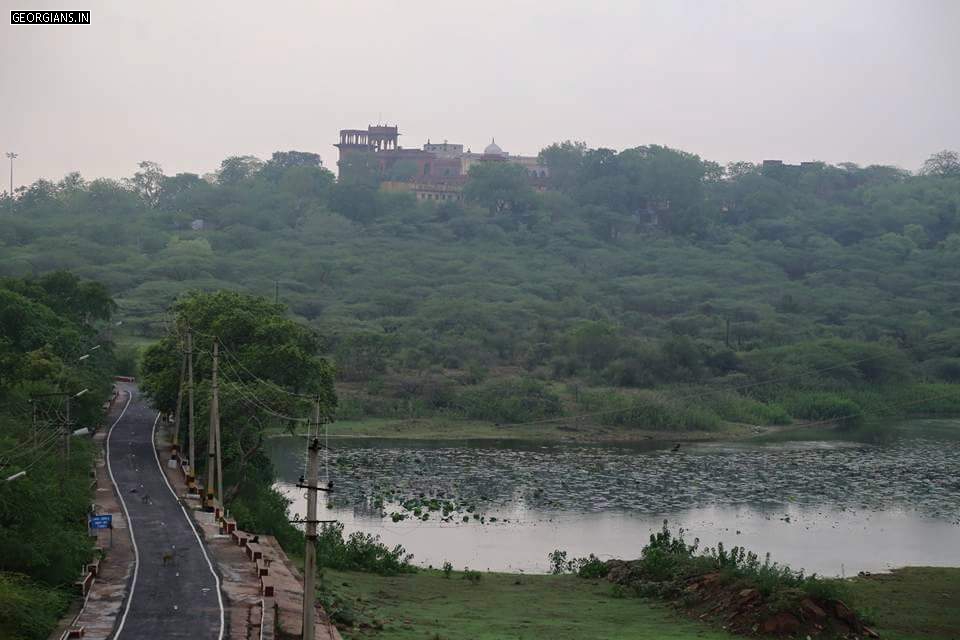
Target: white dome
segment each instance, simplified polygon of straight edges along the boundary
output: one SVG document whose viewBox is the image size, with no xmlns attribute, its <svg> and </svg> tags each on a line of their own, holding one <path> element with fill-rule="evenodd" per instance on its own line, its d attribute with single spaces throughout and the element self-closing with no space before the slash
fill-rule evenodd
<svg viewBox="0 0 960 640">
<path fill-rule="evenodd" d="M 484 155 L 497 155 L 502 156 L 507 154 L 496 144 L 493 138 L 491 142 L 484 150 Z"/>
</svg>

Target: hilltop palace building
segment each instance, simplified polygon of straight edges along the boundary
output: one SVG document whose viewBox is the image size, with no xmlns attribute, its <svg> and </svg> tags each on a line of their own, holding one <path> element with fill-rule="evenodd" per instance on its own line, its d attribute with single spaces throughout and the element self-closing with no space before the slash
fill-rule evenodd
<svg viewBox="0 0 960 640">
<path fill-rule="evenodd" d="M 345 129 L 340 131 L 340 142 L 335 145 L 339 151 L 338 169 L 341 177 L 357 171 L 375 171 L 384 179 L 380 187 L 389 190 L 411 192 L 420 200 L 460 201 L 470 168 L 476 163 L 504 162 L 521 166 L 526 170 L 531 186 L 540 191 L 546 190 L 548 168 L 535 156 L 510 155 L 491 140 L 482 153 L 473 153 L 470 149 L 464 150 L 464 144 L 426 142 L 422 148 L 404 148 L 398 144 L 398 126 L 369 125 L 367 129 Z"/>
</svg>

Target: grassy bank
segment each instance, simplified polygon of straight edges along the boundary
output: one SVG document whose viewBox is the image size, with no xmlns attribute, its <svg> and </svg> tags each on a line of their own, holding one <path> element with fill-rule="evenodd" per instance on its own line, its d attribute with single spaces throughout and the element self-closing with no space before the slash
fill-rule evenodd
<svg viewBox="0 0 960 640">
<path fill-rule="evenodd" d="M 656 390 L 628 390 L 512 380 L 492 386 L 468 385 L 448 393 L 465 400 L 454 404 L 431 404 L 415 395 L 396 397 L 383 387 L 375 395 L 350 384 L 338 385 L 339 403 L 336 420 L 329 428 L 333 437 L 371 437 L 413 439 L 506 439 L 556 441 L 708 441 L 781 434 L 836 425 L 849 433 L 855 431 L 863 435 L 883 430 L 889 422 L 912 417 L 947 417 L 960 415 L 960 384 L 918 383 L 899 386 L 854 388 L 827 392 L 789 387 L 765 390 L 756 397 L 705 385 L 674 386 Z M 274 427 L 273 434 L 284 433 L 283 427 Z"/>
<path fill-rule="evenodd" d="M 755 435 L 753 428 L 747 425 L 729 424 L 715 431 L 661 431 L 618 426 L 591 424 L 552 423 L 515 426 L 502 426 L 489 422 L 438 417 L 427 417 L 414 419 L 374 418 L 337 421 L 329 426 L 330 437 L 420 439 L 509 439 L 539 441 L 591 441 L 632 442 L 648 440 L 679 441 L 732 439 Z M 278 427 L 270 430 L 270 435 L 288 435 L 291 431 Z"/>
<path fill-rule="evenodd" d="M 887 574 L 879 574 L 847 581 L 856 605 L 867 614 L 876 629 L 885 640 L 952 640 L 960 636 L 960 568 L 918 567 L 906 567 Z"/>
<path fill-rule="evenodd" d="M 466 580 L 462 572 L 454 572 L 448 579 L 439 571 L 426 571 L 393 577 L 382 577 L 371 574 L 325 570 L 325 585 L 352 608 L 358 622 L 382 627 L 359 628 L 342 632 L 345 639 L 372 638 L 379 640 L 399 640 L 433 638 L 448 640 L 477 640 L 506 638 L 572 640 L 614 638 L 719 640 L 730 636 L 683 618 L 669 607 L 633 598 L 613 597 L 610 585 L 603 581 L 589 581 L 570 576 L 553 576 L 486 573 L 477 581 Z"/>
<path fill-rule="evenodd" d="M 449 579 L 437 570 L 384 578 L 373 574 L 325 570 L 325 584 L 350 610 L 359 627 L 342 632 L 345 639 L 403 640 L 441 637 L 446 640 L 497 638 L 614 639 L 720 639 L 734 636 L 687 618 L 671 606 L 648 599 L 615 596 L 610 584 L 603 580 L 587 580 L 571 576 L 553 576 L 486 573 L 475 583 L 454 572 Z M 960 628 L 960 568 L 904 568 L 895 572 L 847 581 L 852 600 L 865 611 L 882 637 L 891 640 L 945 640 L 957 638 L 956 630 Z"/>
</svg>

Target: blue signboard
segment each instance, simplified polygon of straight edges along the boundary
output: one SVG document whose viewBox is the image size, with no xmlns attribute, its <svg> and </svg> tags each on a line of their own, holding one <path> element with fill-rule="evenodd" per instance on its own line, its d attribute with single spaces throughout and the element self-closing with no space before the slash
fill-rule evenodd
<svg viewBox="0 0 960 640">
<path fill-rule="evenodd" d="M 105 514 L 103 515 L 94 515 L 90 516 L 90 529 L 112 529 L 112 514 Z"/>
</svg>

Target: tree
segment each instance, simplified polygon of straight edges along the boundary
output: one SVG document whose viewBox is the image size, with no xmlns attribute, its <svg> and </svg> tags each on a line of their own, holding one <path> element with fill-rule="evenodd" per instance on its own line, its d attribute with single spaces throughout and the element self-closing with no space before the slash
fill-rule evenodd
<svg viewBox="0 0 960 640">
<path fill-rule="evenodd" d="M 312 152 L 294 151 L 277 151 L 272 154 L 271 159 L 267 162 L 267 166 L 277 168 L 282 171 L 294 167 L 318 167 L 322 164 L 320 155 Z"/>
<path fill-rule="evenodd" d="M 535 193 L 529 184 L 526 170 L 521 166 L 504 162 L 486 162 L 475 164 L 470 167 L 468 181 L 464 189 L 464 197 L 486 207 L 491 214 L 507 214 L 517 221 L 526 221 L 528 213 L 536 207 Z"/>
<path fill-rule="evenodd" d="M 129 182 L 134 190 L 143 200 L 149 207 L 156 207 L 166 178 L 159 164 L 148 161 L 143 161 L 138 164 L 140 171 L 136 172 Z"/>
<path fill-rule="evenodd" d="M 62 270 L 43 275 L 37 283 L 45 292 L 45 303 L 53 309 L 68 316 L 85 325 L 91 324 L 95 321 L 109 321 L 116 310 L 117 306 L 104 285 L 95 281 L 82 281 L 74 274 Z"/>
<path fill-rule="evenodd" d="M 173 412 L 179 382 L 181 341 L 188 330 L 192 331 L 195 353 L 195 374 L 200 406 L 198 424 L 205 425 L 211 368 L 212 336 L 216 335 L 221 347 L 220 365 L 222 442 L 226 504 L 236 501 L 238 509 L 248 513 L 257 511 L 257 501 L 265 499 L 273 479 L 269 460 L 262 449 L 269 425 L 290 425 L 281 415 L 302 418 L 310 414 L 310 404 L 297 394 L 320 397 L 322 418 L 331 419 L 336 406 L 332 367 L 317 355 L 321 340 L 315 332 L 286 316 L 284 307 L 259 297 L 227 291 L 210 293 L 195 292 L 182 297 L 173 307 L 175 332 L 146 349 L 141 368 L 142 385 L 160 411 Z M 198 447 L 198 461 L 206 460 Z"/>
<path fill-rule="evenodd" d="M 330 208 L 347 218 L 361 224 L 367 224 L 375 220 L 379 214 L 376 195 L 376 189 L 366 184 L 351 182 L 338 182 L 332 190 L 330 198 Z"/>
<path fill-rule="evenodd" d="M 112 217 L 129 216 L 143 210 L 146 202 L 137 192 L 130 187 L 118 181 L 109 179 L 97 179 L 92 181 L 78 206 L 82 207 L 88 211 L 92 210 L 101 215 Z"/>
<path fill-rule="evenodd" d="M 384 178 L 379 160 L 374 152 L 359 151 L 346 154 L 338 163 L 339 184 L 357 184 L 376 188 Z"/>
<path fill-rule="evenodd" d="M 331 172 L 317 166 L 300 165 L 291 167 L 285 170 L 279 180 L 279 186 L 282 191 L 301 198 L 307 198 L 322 199 L 327 197 L 334 184 L 334 177 Z"/>
<path fill-rule="evenodd" d="M 68 174 L 58 183 L 57 188 L 62 195 L 74 195 L 85 190 L 87 186 L 86 182 L 79 172 L 72 172 Z"/>
<path fill-rule="evenodd" d="M 365 380 L 386 370 L 387 358 L 393 349 L 389 337 L 381 333 L 365 332 L 350 333 L 338 341 L 335 351 L 335 358 L 337 366 L 337 373 L 343 380 Z"/>
<path fill-rule="evenodd" d="M 248 155 L 246 156 L 232 156 L 222 161 L 218 173 L 218 182 L 223 185 L 234 186 L 251 177 L 262 169 L 264 165 L 263 161 L 253 156 Z"/>
<path fill-rule="evenodd" d="M 196 189 L 208 188 L 209 186 L 199 175 L 191 173 L 180 173 L 170 177 L 165 177 L 162 182 L 157 202 L 157 207 L 171 211 L 177 211 L 181 209 L 187 194 Z"/>
<path fill-rule="evenodd" d="M 929 175 L 943 177 L 955 177 L 960 176 L 960 154 L 954 151 L 946 150 L 934 154 L 926 160 L 921 171 L 922 175 Z"/>
<path fill-rule="evenodd" d="M 725 168 L 725 174 L 729 180 L 737 180 L 747 175 L 759 175 L 759 166 L 755 163 L 740 161 L 728 163 Z"/>
<path fill-rule="evenodd" d="M 565 339 L 569 351 L 581 362 L 585 363 L 589 369 L 599 370 L 605 367 L 616 356 L 621 340 L 616 328 L 606 323 L 600 322 L 582 322 L 567 332 Z"/>
<path fill-rule="evenodd" d="M 266 162 L 260 171 L 260 177 L 276 183 L 288 170 L 296 168 L 315 170 L 321 168 L 321 158 L 319 154 L 300 151 L 278 151 L 273 153 L 270 160 Z"/>
<path fill-rule="evenodd" d="M 568 140 L 560 143 L 555 143 L 541 150 L 539 154 L 539 160 L 549 168 L 550 183 L 562 191 L 571 191 L 581 177 L 587 147 L 584 142 Z"/>
</svg>

